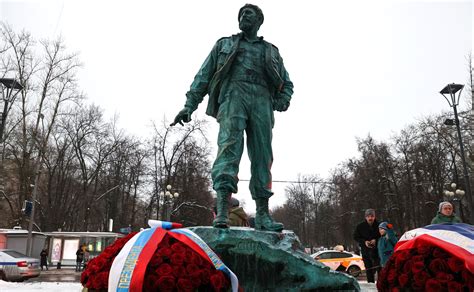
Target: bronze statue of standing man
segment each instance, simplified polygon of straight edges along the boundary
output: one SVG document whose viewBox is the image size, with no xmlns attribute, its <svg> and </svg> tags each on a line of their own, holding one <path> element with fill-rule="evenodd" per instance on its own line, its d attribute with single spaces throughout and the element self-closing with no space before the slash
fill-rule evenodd
<svg viewBox="0 0 474 292">
<path fill-rule="evenodd" d="M 274 110 L 284 111 L 288 109 L 293 91 L 293 86 L 277 48 L 256 35 L 265 18 L 260 8 L 251 4 L 246 4 L 239 10 L 238 17 L 240 33 L 218 40 L 194 79 L 188 92 L 185 107 L 176 116 L 172 125 L 190 121 L 192 112 L 196 110 L 205 95 L 210 94 L 206 113 L 216 118 L 220 126 L 218 138 L 218 153 L 212 168 L 213 187 L 217 194 L 217 215 L 213 222 L 213 227 L 228 228 L 228 204 L 232 193 L 237 193 L 238 171 L 244 145 L 243 131 L 245 131 L 247 139 L 247 149 L 251 163 L 251 178 L 249 187 L 252 197 L 256 202 L 255 228 L 260 230 L 277 231 L 283 230 L 283 224 L 274 221 L 269 215 L 268 200 L 273 194 L 271 190 L 272 181 L 271 168 L 273 159 L 272 148 L 272 130 L 274 123 Z"/>
</svg>

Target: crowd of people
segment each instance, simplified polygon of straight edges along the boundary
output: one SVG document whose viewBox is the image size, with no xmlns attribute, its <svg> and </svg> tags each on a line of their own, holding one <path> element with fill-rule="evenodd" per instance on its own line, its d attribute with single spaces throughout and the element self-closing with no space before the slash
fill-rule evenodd
<svg viewBox="0 0 474 292">
<path fill-rule="evenodd" d="M 398 241 L 398 237 L 393 228 L 392 224 L 384 221 L 379 223 L 376 218 L 376 214 L 374 209 L 367 209 L 365 212 L 365 220 L 357 225 L 353 235 L 354 240 L 358 242 L 365 267 L 366 270 L 367 282 L 371 283 L 375 283 L 375 276 L 384 266 L 394 251 L 394 247 Z M 452 223 L 462 223 L 461 219 L 455 215 L 453 205 L 449 202 L 445 201 L 440 203 L 436 216 L 432 219 L 431 224 Z"/>
</svg>

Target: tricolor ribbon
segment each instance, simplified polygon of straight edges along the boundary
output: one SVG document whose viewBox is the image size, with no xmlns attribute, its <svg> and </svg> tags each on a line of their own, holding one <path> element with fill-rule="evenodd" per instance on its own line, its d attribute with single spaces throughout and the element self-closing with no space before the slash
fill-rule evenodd
<svg viewBox="0 0 474 292">
<path fill-rule="evenodd" d="M 124 292 L 129 291 L 138 292 L 142 291 L 143 284 L 146 268 L 156 249 L 166 234 L 175 238 L 190 247 L 200 255 L 214 265 L 216 269 L 224 272 L 230 279 L 233 292 L 238 292 L 238 280 L 236 276 L 219 258 L 205 242 L 195 233 L 187 229 L 181 228 L 182 224 L 153 220 L 149 220 L 148 223 L 151 228 L 145 229 L 138 233 L 127 242 L 114 260 L 109 274 L 108 287 L 108 292 Z"/>
</svg>

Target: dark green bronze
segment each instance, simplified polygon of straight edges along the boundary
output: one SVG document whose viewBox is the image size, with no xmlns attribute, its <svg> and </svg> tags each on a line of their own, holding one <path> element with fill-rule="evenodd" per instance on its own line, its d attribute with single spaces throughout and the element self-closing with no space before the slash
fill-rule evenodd
<svg viewBox="0 0 474 292">
<path fill-rule="evenodd" d="M 234 227 L 227 229 L 219 229 L 208 227 L 190 227 L 189 229 L 199 235 L 219 256 L 223 261 L 238 277 L 240 286 L 246 291 L 357 291 L 361 291 L 356 279 L 344 273 L 332 271 L 326 266 L 314 260 L 302 251 L 302 247 L 298 238 L 293 232 L 285 230 L 281 233 L 256 231 L 252 229 L 243 227 Z"/>
<path fill-rule="evenodd" d="M 274 110 L 284 111 L 288 109 L 293 91 L 293 86 L 277 48 L 256 35 L 264 19 L 262 11 L 255 5 L 247 4 L 239 10 L 238 19 L 241 33 L 219 39 L 194 79 L 188 92 L 185 106 L 178 114 L 171 125 L 191 121 L 191 115 L 202 101 L 205 94 L 210 95 L 206 113 L 216 118 L 220 126 L 218 138 L 218 153 L 212 169 L 213 188 L 217 193 L 217 215 L 213 223 L 214 227 L 224 228 L 228 227 L 228 202 L 232 193 L 237 193 L 238 171 L 244 145 L 243 131 L 247 137 L 247 148 L 251 164 L 250 192 L 257 205 L 255 229 L 273 231 L 283 231 L 283 224 L 274 221 L 269 214 L 268 200 L 273 194 L 271 190 L 271 167 L 273 159 L 272 148 L 272 130 L 274 123 Z"/>
</svg>

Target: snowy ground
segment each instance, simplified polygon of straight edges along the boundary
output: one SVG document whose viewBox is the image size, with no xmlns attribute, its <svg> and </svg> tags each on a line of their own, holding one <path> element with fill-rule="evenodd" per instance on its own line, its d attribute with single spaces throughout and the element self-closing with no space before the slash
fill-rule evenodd
<svg viewBox="0 0 474 292">
<path fill-rule="evenodd" d="M 18 292 L 50 291 L 53 292 L 69 292 L 69 291 L 73 292 L 77 291 L 78 292 L 82 291 L 82 287 L 81 283 L 76 283 L 54 282 L 24 282 L 20 283 L 14 282 L 6 282 L 0 280 L 0 291 L 5 292 L 11 292 L 9 291 Z"/>
<path fill-rule="evenodd" d="M 22 283 L 6 282 L 0 280 L 0 291 L 5 292 L 29 292 L 40 291 L 63 292 L 73 292 L 77 291 L 78 292 L 82 291 L 82 285 L 79 283 L 53 282 L 26 282 Z M 366 282 L 360 282 L 361 291 L 377 291 L 374 284 L 369 284 Z"/>
</svg>

